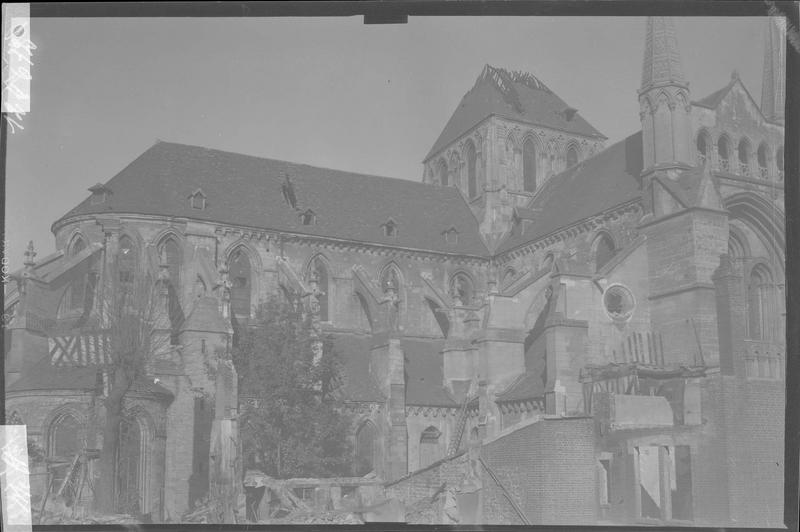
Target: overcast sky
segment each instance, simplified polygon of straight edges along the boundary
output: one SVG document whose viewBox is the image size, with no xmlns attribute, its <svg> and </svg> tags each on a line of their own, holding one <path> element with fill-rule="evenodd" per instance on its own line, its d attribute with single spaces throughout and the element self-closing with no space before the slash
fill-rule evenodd
<svg viewBox="0 0 800 532">
<path fill-rule="evenodd" d="M 107 181 L 159 139 L 358 172 L 417 180 L 422 178 L 422 160 L 464 94 L 470 89 L 485 64 L 532 72 L 608 138 L 608 145 L 639 129 L 637 90 L 640 82 L 645 22 L 643 18 L 525 17 L 412 17 L 403 25 L 363 25 L 361 17 L 344 18 L 214 19 L 33 19 L 32 112 L 24 117 L 23 129 L 9 135 L 7 148 L 6 217 L 7 254 L 13 267 L 20 267 L 27 240 L 34 240 L 40 258 L 56 250 L 49 225 L 88 196 L 87 187 Z M 675 20 L 684 67 L 695 100 L 725 85 L 736 68 L 756 101 L 760 103 L 764 18 L 684 18 Z"/>
</svg>

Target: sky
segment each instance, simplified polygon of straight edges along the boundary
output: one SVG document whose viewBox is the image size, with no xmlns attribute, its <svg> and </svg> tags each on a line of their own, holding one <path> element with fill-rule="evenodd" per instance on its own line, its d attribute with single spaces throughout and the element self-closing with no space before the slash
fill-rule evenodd
<svg viewBox="0 0 800 532">
<path fill-rule="evenodd" d="M 607 146 L 640 129 L 637 89 L 640 85 L 645 19 L 636 17 L 412 17 L 402 25 L 364 25 L 361 17 L 337 18 L 124 18 L 37 18 L 32 21 L 31 111 L 13 134 L 9 127 L 6 168 L 5 254 L 13 269 L 21 266 L 27 241 L 33 240 L 40 259 L 56 250 L 50 225 L 89 195 L 88 186 L 106 182 L 159 139 L 363 173 L 415 180 L 421 180 L 423 159 L 465 93 L 471 88 L 485 64 L 533 73 L 608 138 Z M 683 66 L 694 100 L 725 86 L 735 68 L 756 101 L 760 102 L 765 18 L 675 18 Z"/>
</svg>

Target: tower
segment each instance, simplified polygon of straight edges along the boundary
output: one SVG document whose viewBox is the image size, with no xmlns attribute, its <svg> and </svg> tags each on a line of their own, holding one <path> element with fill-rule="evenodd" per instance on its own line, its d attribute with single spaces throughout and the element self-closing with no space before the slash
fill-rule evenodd
<svg viewBox="0 0 800 532">
<path fill-rule="evenodd" d="M 647 19 L 642 81 L 639 97 L 641 109 L 643 148 L 643 196 L 647 212 L 639 226 L 646 239 L 652 328 L 664 334 L 666 363 L 698 363 L 717 364 L 719 355 L 715 296 L 712 274 L 719 264 L 720 256 L 727 251 L 728 233 L 727 214 L 724 210 L 717 186 L 707 167 L 696 168 L 692 166 L 689 87 L 683 75 L 673 20 L 661 17 L 651 17 Z"/>
<path fill-rule="evenodd" d="M 786 19 L 781 17 L 769 17 L 765 34 L 765 49 L 762 84 L 762 91 L 761 110 L 765 117 L 769 120 L 783 124 L 784 120 L 785 97 L 786 37 Z"/>
<path fill-rule="evenodd" d="M 639 90 L 640 116 L 642 126 L 644 166 L 645 172 L 666 165 L 692 165 L 690 114 L 691 109 L 689 85 L 684 78 L 673 20 L 665 17 L 649 17 L 646 24 L 645 47 L 641 85 Z"/>
</svg>

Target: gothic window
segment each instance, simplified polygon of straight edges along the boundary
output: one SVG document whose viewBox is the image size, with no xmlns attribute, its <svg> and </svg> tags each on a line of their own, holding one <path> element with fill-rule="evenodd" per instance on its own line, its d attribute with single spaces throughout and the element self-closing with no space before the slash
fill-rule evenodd
<svg viewBox="0 0 800 532">
<path fill-rule="evenodd" d="M 393 288 L 396 293 L 399 293 L 400 287 L 400 278 L 395 268 L 390 266 L 391 267 L 386 268 L 381 276 L 381 288 L 384 293 L 388 292 L 390 288 Z"/>
<path fill-rule="evenodd" d="M 126 236 L 122 236 L 119 241 L 118 272 L 120 287 L 123 293 L 129 294 L 132 292 L 136 267 L 136 250 L 130 237 Z"/>
<path fill-rule="evenodd" d="M 421 469 L 435 462 L 441 458 L 440 453 L 440 446 L 439 441 L 441 434 L 439 430 L 432 426 L 428 426 L 422 433 L 420 437 L 419 456 L 419 468 Z"/>
<path fill-rule="evenodd" d="M 81 310 L 84 308 L 87 284 L 87 274 L 81 273 L 79 267 L 77 276 L 72 282 L 68 290 L 67 307 L 70 310 Z M 79 236 L 74 239 L 70 249 L 70 256 L 74 257 L 86 249 L 86 243 L 84 239 Z"/>
<path fill-rule="evenodd" d="M 318 301 L 320 308 L 320 321 L 329 321 L 329 300 L 328 296 L 329 290 L 329 280 L 328 271 L 323 260 L 319 257 L 316 257 L 312 264 L 312 268 L 317 277 L 318 289 L 320 293 L 318 296 Z"/>
<path fill-rule="evenodd" d="M 723 134 L 719 139 L 717 145 L 717 150 L 718 152 L 720 169 L 727 172 L 731 171 L 730 164 L 730 143 L 728 137 Z"/>
<path fill-rule="evenodd" d="M 70 463 L 82 448 L 81 427 L 79 421 L 72 414 L 63 414 L 56 419 L 51 426 L 49 440 L 50 457 L 59 461 Z M 67 466 L 53 467 L 53 490 L 58 491 L 65 477 Z"/>
<path fill-rule="evenodd" d="M 742 138 L 739 143 L 737 150 L 738 151 L 739 169 L 739 175 L 750 176 L 750 169 L 749 165 L 750 161 L 750 153 L 751 149 L 749 141 L 745 138 Z"/>
<path fill-rule="evenodd" d="M 516 270 L 512 267 L 510 267 L 505 270 L 501 283 L 501 287 L 507 287 L 515 277 L 517 274 Z"/>
<path fill-rule="evenodd" d="M 363 476 L 374 470 L 375 466 L 375 450 L 376 430 L 374 425 L 369 421 L 365 421 L 359 428 L 356 434 L 356 447 L 355 445 L 356 455 L 355 476 Z"/>
<path fill-rule="evenodd" d="M 172 330 L 171 341 L 172 345 L 178 345 L 178 335 L 179 327 L 183 319 L 182 311 L 180 303 L 180 275 L 182 255 L 178 243 L 174 237 L 171 236 L 162 242 L 159 251 L 161 259 L 167 265 L 167 269 L 169 276 L 168 292 L 169 304 L 169 318 L 172 325 Z"/>
<path fill-rule="evenodd" d="M 446 162 L 442 158 L 437 165 L 437 172 L 439 183 L 443 186 L 448 186 L 449 184 L 448 174 L 448 170 Z"/>
<path fill-rule="evenodd" d="M 770 295 L 771 289 L 771 274 L 764 265 L 757 265 L 751 272 L 748 282 L 748 338 L 755 340 L 759 340 L 770 339 L 770 332 L 773 320 Z"/>
<path fill-rule="evenodd" d="M 529 138 L 525 140 L 523 147 L 523 189 L 528 192 L 533 192 L 536 190 L 537 180 L 536 170 L 537 158 L 536 150 L 533 140 Z"/>
<path fill-rule="evenodd" d="M 613 258 L 616 253 L 614 242 L 608 234 L 603 233 L 595 240 L 595 270 L 598 271 Z"/>
<path fill-rule="evenodd" d="M 169 281 L 171 286 L 177 289 L 180 285 L 181 253 L 180 248 L 175 238 L 169 237 L 163 241 L 160 247 L 160 253 L 161 259 L 168 265 Z"/>
<path fill-rule="evenodd" d="M 783 145 L 777 149 L 776 154 L 776 159 L 777 173 L 779 180 L 783 180 L 784 176 L 784 150 Z"/>
<path fill-rule="evenodd" d="M 474 145 L 471 140 L 467 142 L 465 149 L 468 190 L 468 199 L 473 199 L 478 195 L 477 176 L 477 168 L 476 170 L 477 158 L 476 151 Z"/>
<path fill-rule="evenodd" d="M 231 283 L 231 311 L 235 314 L 240 315 L 249 316 L 251 312 L 251 291 L 252 287 L 251 278 L 251 266 L 250 261 L 245 251 L 239 248 L 232 253 L 229 260 L 229 279 Z"/>
<path fill-rule="evenodd" d="M 701 130 L 698 134 L 696 142 L 696 146 L 697 152 L 698 162 L 701 166 L 705 165 L 708 160 L 709 154 L 708 155 L 709 142 L 709 138 L 708 134 L 705 130 Z"/>
<path fill-rule="evenodd" d="M 566 158 L 567 168 L 574 166 L 578 163 L 578 154 L 577 150 L 575 146 L 571 146 L 567 151 Z"/>
<path fill-rule="evenodd" d="M 141 460 L 141 431 L 137 419 L 125 417 L 120 423 L 119 444 L 116 463 L 118 469 L 116 477 L 117 483 L 116 489 L 117 501 L 117 511 L 128 514 L 137 515 L 141 513 L 141 500 L 140 496 L 142 481 L 140 468 Z"/>
<path fill-rule="evenodd" d="M 757 159 L 759 170 L 759 176 L 763 179 L 768 179 L 767 154 L 767 148 L 766 144 L 762 142 L 759 146 L 757 153 Z"/>
<path fill-rule="evenodd" d="M 450 289 L 451 297 L 459 301 L 461 305 L 471 305 L 474 296 L 473 289 L 472 280 L 465 273 L 459 273 L 454 275 L 451 281 Z"/>
</svg>

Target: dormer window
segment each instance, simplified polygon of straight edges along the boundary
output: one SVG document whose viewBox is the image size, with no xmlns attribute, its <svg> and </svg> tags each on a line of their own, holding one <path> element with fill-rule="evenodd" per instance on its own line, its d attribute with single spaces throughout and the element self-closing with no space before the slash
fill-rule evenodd
<svg viewBox="0 0 800 532">
<path fill-rule="evenodd" d="M 206 208 L 206 196 L 202 190 L 198 188 L 193 193 L 189 195 L 189 199 L 190 205 L 192 209 L 203 210 Z"/>
<path fill-rule="evenodd" d="M 382 226 L 384 232 L 384 236 L 392 238 L 396 237 L 398 234 L 398 225 L 394 220 L 390 218 L 387 222 L 385 222 Z"/>
<path fill-rule="evenodd" d="M 101 204 L 105 202 L 107 198 L 110 193 L 110 189 L 101 183 L 98 183 L 88 189 L 92 193 L 90 201 L 92 205 Z"/>
<path fill-rule="evenodd" d="M 458 232 L 456 228 L 452 226 L 451 227 L 442 232 L 446 243 L 449 245 L 453 245 L 457 244 L 458 240 Z"/>
<path fill-rule="evenodd" d="M 313 210 L 309 209 L 299 214 L 302 225 L 307 226 L 316 224 L 316 215 Z"/>
</svg>

